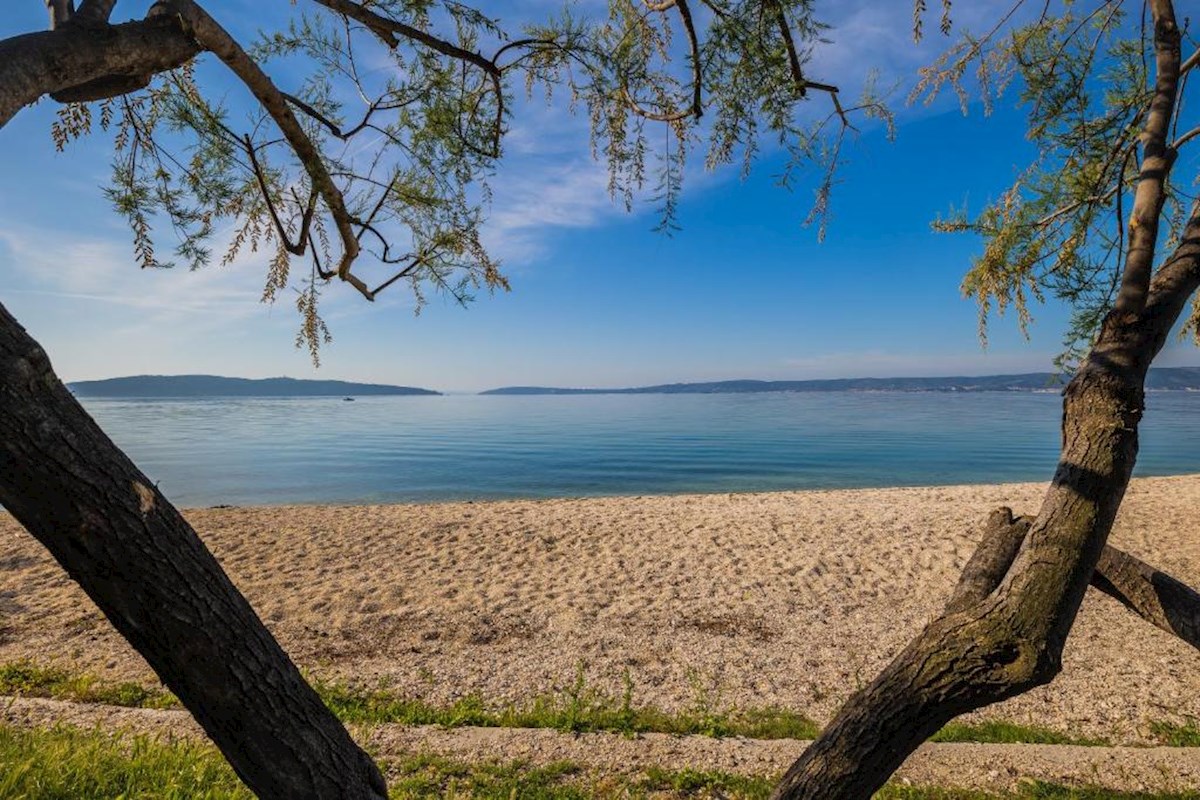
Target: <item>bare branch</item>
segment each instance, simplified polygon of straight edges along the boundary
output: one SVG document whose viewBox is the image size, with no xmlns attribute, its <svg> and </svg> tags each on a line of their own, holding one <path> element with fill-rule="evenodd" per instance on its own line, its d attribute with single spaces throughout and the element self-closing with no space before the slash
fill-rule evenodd
<svg viewBox="0 0 1200 800">
<path fill-rule="evenodd" d="M 1177 151 L 1190 141 L 1200 135 L 1200 126 L 1197 126 L 1178 137 L 1170 146 L 1171 150 Z"/>
<path fill-rule="evenodd" d="M 57 29 L 71 19 L 75 13 L 74 4 L 73 0 L 46 0 L 46 5 L 49 12 L 51 30 Z"/>
<path fill-rule="evenodd" d="M 1180 74 L 1183 75 L 1187 73 L 1197 65 L 1200 61 L 1200 49 L 1198 49 L 1181 65 Z"/>
<path fill-rule="evenodd" d="M 1115 598 L 1131 611 L 1162 630 L 1175 635 L 1193 647 L 1200 649 L 1200 594 L 1175 578 L 1110 545 L 1105 545 L 1091 581 L 1093 587 Z M 1002 506 L 990 515 L 982 540 L 966 566 L 955 590 L 943 613 L 948 614 L 963 611 L 987 597 L 1003 580 L 1021 548 L 1034 518 L 1029 516 L 1013 517 L 1011 509 Z"/>
<path fill-rule="evenodd" d="M 77 15 L 78 19 L 91 23 L 107 23 L 118 0 L 82 0 Z"/>
<path fill-rule="evenodd" d="M 333 136 L 343 141 L 347 140 L 368 127 L 371 117 L 381 106 L 381 101 L 377 100 L 370 105 L 361 122 L 352 128 L 344 131 L 335 123 L 312 106 L 294 95 L 285 92 L 281 95 L 291 104 L 326 128 Z"/>
<path fill-rule="evenodd" d="M 805 94 L 807 86 L 803 74 L 799 57 L 784 10 L 780 5 L 776 4 L 776 18 L 780 34 L 785 44 L 788 55 L 789 64 L 794 80 L 801 95 Z"/>
<path fill-rule="evenodd" d="M 1025 538 L 1033 518 L 1026 516 L 1014 518 L 1010 507 L 1001 507 L 991 513 L 981 541 L 962 572 L 959 582 L 943 613 L 950 614 L 965 610 L 986 597 L 996 588 L 1007 573 Z"/>
<path fill-rule="evenodd" d="M 473 64 L 491 75 L 499 75 L 499 70 L 495 63 L 478 53 L 460 47 L 426 32 L 393 19 L 380 15 L 361 5 L 350 0 L 314 0 L 320 5 L 361 23 L 374 33 L 390 48 L 398 47 L 400 37 L 417 42 L 445 55 Z"/>
<path fill-rule="evenodd" d="M 195 41 L 185 33 L 177 18 L 153 17 L 145 20 L 107 27 L 103 38 L 79 26 L 67 25 L 55 30 L 12 37 L 0 42 L 0 126 L 6 124 L 17 111 L 45 95 L 60 95 L 74 87 L 91 85 L 98 75 L 136 77 L 144 83 L 149 75 L 175 68 L 192 59 L 200 50 Z"/>
<path fill-rule="evenodd" d="M 700 59 L 700 47 L 691 12 L 686 0 L 675 0 L 675 4 L 679 13 L 689 40 L 692 65 L 693 79 L 692 113 L 695 118 L 700 118 L 703 114 L 702 91 L 702 79 Z"/>
<path fill-rule="evenodd" d="M 303 256 L 305 252 L 313 213 L 315 212 L 317 193 L 312 191 L 302 218 L 301 230 L 296 242 L 292 242 L 279 216 L 264 172 L 257 157 L 256 149 L 249 135 L 246 135 L 242 142 L 263 198 L 281 243 L 288 252 L 297 256 Z"/>
<path fill-rule="evenodd" d="M 1116 548 L 1105 546 L 1092 581 L 1092 586 L 1116 599 L 1136 614 L 1157 627 L 1178 637 L 1195 648 L 1200 649 L 1200 593 L 1171 576 Z"/>
<path fill-rule="evenodd" d="M 372 293 L 377 294 L 390 286 L 397 281 L 410 276 L 421 266 L 426 263 L 436 255 L 432 252 L 428 254 L 414 257 L 410 264 L 398 272 L 375 288 Z"/>
</svg>

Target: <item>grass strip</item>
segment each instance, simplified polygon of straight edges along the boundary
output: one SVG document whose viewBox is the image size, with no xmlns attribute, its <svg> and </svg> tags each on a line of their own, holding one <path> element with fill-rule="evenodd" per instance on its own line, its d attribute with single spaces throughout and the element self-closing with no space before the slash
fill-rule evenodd
<svg viewBox="0 0 1200 800">
<path fill-rule="evenodd" d="M 1163 745 L 1174 747 L 1195 747 L 1200 746 L 1200 727 L 1195 720 L 1190 720 L 1184 724 L 1180 724 L 1165 722 L 1152 722 L 1150 728 L 1152 736 Z"/>
<path fill-rule="evenodd" d="M 967 742 L 1005 744 L 1056 744 L 1094 746 L 1108 746 L 1112 743 L 1105 739 L 1074 736 L 1039 726 L 1024 725 L 1002 721 L 986 721 L 978 723 L 967 723 L 951 722 L 930 739 L 935 742 Z"/>
<path fill-rule="evenodd" d="M 632 735 L 644 733 L 808 740 L 817 737 L 821 728 L 805 715 L 781 708 L 723 709 L 701 691 L 687 710 L 671 712 L 635 703 L 633 682 L 626 675 L 622 694 L 617 698 L 588 685 L 581 668 L 569 687 L 519 705 L 491 703 L 474 694 L 445 705 L 436 705 L 383 689 L 372 690 L 316 679 L 311 680 L 322 699 L 342 721 L 364 724 L 436 725 L 449 728 L 464 727 L 546 728 L 567 732 L 608 732 Z M 180 705 L 170 692 L 133 683 L 106 684 L 91 676 L 25 662 L 0 664 L 0 695 L 18 695 L 141 708 L 168 708 Z M 1012 744 L 1057 744 L 1105 746 L 1111 743 L 1101 738 L 1080 737 L 1043 727 L 996 721 L 976 723 L 950 723 L 931 739 L 937 742 L 966 742 Z M 1200 746 L 1200 728 L 1195 724 L 1151 723 L 1151 733 L 1160 744 L 1183 747 Z"/>
<path fill-rule="evenodd" d="M 0 797 L 16 800 L 53 800 L 121 797 L 125 800 L 251 800 L 251 796 L 213 747 L 206 744 L 159 740 L 144 736 L 114 735 L 62 726 L 51 729 L 23 729 L 0 724 Z M 616 800 L 620 798 L 696 798 L 720 795 L 741 800 L 760 800 L 768 796 L 775 777 L 746 777 L 715 771 L 650 769 L 634 775 L 602 775 L 566 761 L 539 767 L 520 762 L 500 763 L 467 763 L 429 755 L 416 755 L 382 764 L 391 785 L 390 797 L 417 800 L 448 797 L 487 800 Z M 890 785 L 875 796 L 881 800 L 1200 800 L 1200 793 L 1125 793 L 1097 788 L 1072 788 L 1048 783 L 1029 783 L 1013 793 L 999 794 L 943 788 Z"/>
<path fill-rule="evenodd" d="M 581 671 L 571 685 L 556 693 L 539 697 L 522 705 L 496 705 L 472 694 L 447 705 L 437 705 L 384 690 L 365 690 L 339 683 L 311 679 L 314 687 L 330 709 L 346 723 L 383 724 L 535 728 L 546 728 L 570 732 L 611 732 L 633 735 L 650 732 L 728 737 L 812 739 L 820 730 L 816 724 L 804 715 L 782 709 L 718 710 L 700 697 L 691 709 L 673 713 L 633 703 L 633 684 L 627 677 L 622 697 L 613 697 L 588 686 Z M 179 705 L 169 692 L 129 683 L 109 686 L 90 676 L 71 673 L 60 668 L 38 666 L 26 661 L 0 665 L 0 695 L 30 696 L 131 707 L 164 708 Z"/>
<path fill-rule="evenodd" d="M 7 695 L 40 697 L 129 707 L 162 709 L 180 705 L 172 693 L 160 689 L 148 688 L 136 683 L 105 684 L 91 675 L 70 672 L 56 667 L 42 667 L 27 661 L 0 664 L 0 694 Z"/>
</svg>

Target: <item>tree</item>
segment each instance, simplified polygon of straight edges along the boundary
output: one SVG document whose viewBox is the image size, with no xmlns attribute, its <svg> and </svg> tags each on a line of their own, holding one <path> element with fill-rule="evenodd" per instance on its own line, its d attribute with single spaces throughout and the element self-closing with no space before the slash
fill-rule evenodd
<svg viewBox="0 0 1200 800">
<path fill-rule="evenodd" d="M 247 46 L 193 0 L 159 1 L 136 23 L 108 24 L 116 0 L 49 0 L 53 30 L 0 41 L 0 124 L 43 95 L 65 103 L 56 132 L 60 145 L 97 127 L 112 132 L 116 153 L 110 198 L 129 223 L 140 264 L 162 265 L 152 232 L 167 226 L 177 234 L 176 258 L 194 266 L 208 262 L 216 222 L 231 219 L 237 228 L 227 260 L 245 245 L 273 250 L 264 296 L 295 285 L 302 324 L 298 341 L 316 354 L 328 334 L 319 314 L 320 291 L 336 278 L 369 299 L 400 282 L 420 296 L 431 286 L 465 303 L 473 290 L 506 286 L 480 239 L 489 176 L 518 103 L 512 87 L 564 92 L 590 119 L 594 151 L 610 168 L 610 192 L 628 202 L 649 183 L 669 231 L 687 156 L 703 140 L 708 166 L 751 160 L 768 134 L 779 139 L 792 167 L 816 160 L 824 170 L 814 211 L 821 216 L 852 114 L 890 119 L 875 97 L 843 105 L 836 87 L 807 79 L 807 57 L 823 31 L 807 1 L 612 0 L 608 19 L 559 18 L 508 30 L 478 9 L 456 2 L 311 0 L 286 24 Z M 964 285 L 984 303 L 1026 312 L 1026 297 L 1048 291 L 1077 304 L 1076 341 L 1090 346 L 1064 396 L 1063 455 L 1040 513 L 1033 518 L 997 511 L 946 610 L 867 688 L 850 700 L 819 740 L 790 770 L 777 794 L 788 797 L 867 797 L 919 743 L 952 717 L 1050 680 L 1088 583 L 1109 591 L 1146 618 L 1197 645 L 1197 594 L 1104 543 L 1134 465 L 1145 372 L 1200 282 L 1200 219 L 1170 178 L 1177 151 L 1199 134 L 1174 132 L 1185 77 L 1199 58 L 1182 58 L 1181 35 L 1170 0 L 1144 0 L 1145 31 L 1125 17 L 1130 0 L 1040 6 L 1022 23 L 1020 1 L 987 36 L 966 38 L 928 71 L 920 89 L 959 88 L 976 62 L 983 94 L 1020 78 L 1040 159 L 1000 201 L 975 220 L 953 216 L 943 227 L 982 233 L 988 245 Z M 38 348 L 6 313 L 0 315 L 0 434 L 0 500 L 44 543 L 181 698 L 254 790 L 269 797 L 379 796 L 380 776 L 319 702 L 184 521 L 74 404 Z M 246 90 L 247 122 L 217 100 L 194 57 L 213 55 Z M 803 126 L 797 108 L 810 91 L 830 97 L 832 110 Z M 396 64 L 389 73 L 359 71 L 359 54 L 374 49 Z M 1160 226 L 1169 233 L 1170 255 L 1154 268 Z M 661 152 L 650 146 L 651 125 L 671 133 Z M 1124 225 L 1125 195 L 1132 195 L 1131 224 Z M 942 28 L 950 31 L 950 3 L 944 0 Z"/>
<path fill-rule="evenodd" d="M 1048 290 L 1074 303 L 1077 310 L 1068 344 L 1087 348 L 1064 394 L 1061 459 L 1037 515 L 1017 518 L 1006 508 L 993 513 L 981 543 L 941 617 L 930 623 L 870 685 L 849 699 L 812 747 L 789 770 L 773 796 L 780 798 L 868 798 L 921 742 L 956 716 L 1049 682 L 1061 669 L 1061 652 L 1089 583 L 1111 594 L 1148 619 L 1200 647 L 1196 637 L 1200 595 L 1105 543 L 1136 459 L 1145 373 L 1200 283 L 1200 206 L 1171 175 L 1181 148 L 1200 134 L 1200 128 L 1179 132 L 1178 121 L 1188 74 L 1200 60 L 1200 51 L 1184 59 L 1180 26 L 1171 0 L 1113 1 L 1045 7 L 1031 22 L 1003 29 L 1021 2 L 986 36 L 965 38 L 924 74 L 917 93 L 950 84 L 960 91 L 967 68 L 977 63 L 982 92 L 1019 78 L 1030 110 L 1030 135 L 1039 148 L 1038 161 L 993 205 L 972 221 L 961 215 L 942 223 L 944 229 L 980 232 L 987 246 L 964 282 L 964 289 L 979 298 L 985 318 L 990 304 L 1013 305 L 1026 321 L 1026 296 Z M 1141 8 L 1141 25 L 1126 25 L 1125 13 Z M 1164 241 L 1169 253 L 1156 267 L 1156 248 Z M 917 0 L 918 22 L 926 4 Z M 1126 222 L 1126 194 L 1132 197 Z"/>
<path fill-rule="evenodd" d="M 176 234 L 175 258 L 195 268 L 211 260 L 211 238 L 222 219 L 236 227 L 225 261 L 245 247 L 273 250 L 264 298 L 294 285 L 302 324 L 296 341 L 316 356 L 328 333 L 319 314 L 320 289 L 336 278 L 370 299 L 401 282 L 420 297 L 431 286 L 464 303 L 473 290 L 507 285 L 480 240 L 490 170 L 498 158 L 515 103 L 513 84 L 567 92 L 591 119 L 593 149 L 610 165 L 610 191 L 630 204 L 638 188 L 653 182 L 669 230 L 687 153 L 703 134 L 710 166 L 753 156 L 762 133 L 778 133 L 796 163 L 815 159 L 832 168 L 852 113 L 885 114 L 873 97 L 844 108 L 833 86 L 807 80 L 808 46 L 821 35 L 808 0 L 766 3 L 704 1 L 696 16 L 686 0 L 651 3 L 613 2 L 609 19 L 579 20 L 569 14 L 511 33 L 475 8 L 449 0 L 310 0 L 286 24 L 244 45 L 194 0 L 160 0 L 138 21 L 110 24 L 117 0 L 47 0 L 52 30 L 0 40 L 0 128 L 22 109 L 46 95 L 63 105 L 53 134 L 59 147 L 97 127 L 112 134 L 115 153 L 110 200 L 130 224 L 137 261 L 144 267 L 164 266 L 153 233 L 162 226 Z M 44 352 L 0 306 L 0 502 L 49 550 L 192 713 L 246 783 L 262 797 L 378 798 L 387 792 L 379 771 L 321 702 L 181 515 L 95 424 L 57 378 Z M 211 54 L 244 87 L 243 119 L 214 98 L 223 95 L 194 59 Z M 794 107 L 812 90 L 832 97 L 832 110 L 808 129 L 795 122 Z M 363 50 L 381 51 L 396 69 L 381 73 L 358 68 Z M 660 154 L 647 142 L 649 126 L 666 126 L 672 141 Z M 385 273 L 370 283 L 359 274 L 362 262 Z M 830 187 L 827 177 L 818 198 L 818 212 Z"/>
</svg>

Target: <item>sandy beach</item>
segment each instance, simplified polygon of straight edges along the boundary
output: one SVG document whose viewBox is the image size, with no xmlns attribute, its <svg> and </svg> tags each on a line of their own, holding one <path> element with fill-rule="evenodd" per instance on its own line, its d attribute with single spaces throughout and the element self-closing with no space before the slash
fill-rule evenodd
<svg viewBox="0 0 1200 800">
<path fill-rule="evenodd" d="M 619 695 L 625 674 L 633 681 L 635 702 L 680 710 L 705 702 L 715 709 L 781 706 L 825 722 L 849 693 L 869 679 L 944 603 L 990 509 L 1008 504 L 1018 512 L 1035 512 L 1043 489 L 1039 483 L 898 489 L 376 506 L 302 506 L 190 510 L 187 517 L 295 660 L 314 675 L 443 702 L 472 693 L 497 702 L 517 702 L 560 689 L 574 680 L 582 663 L 589 685 Z M 1147 742 L 1150 721 L 1184 722 L 1200 716 L 1200 654 L 1091 590 L 1065 653 L 1063 674 L 1050 685 L 977 714 L 1130 744 Z M 153 675 L 39 545 L 8 516 L 0 516 L 0 663 L 26 659 L 92 673 L 105 680 L 151 680 Z M 1115 528 L 1112 542 L 1195 586 L 1200 579 L 1200 475 L 1134 480 Z"/>
</svg>

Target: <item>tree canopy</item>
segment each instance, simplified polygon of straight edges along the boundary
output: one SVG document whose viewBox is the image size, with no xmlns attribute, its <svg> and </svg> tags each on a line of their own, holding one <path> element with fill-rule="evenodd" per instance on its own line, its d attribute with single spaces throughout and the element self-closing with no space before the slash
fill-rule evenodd
<svg viewBox="0 0 1200 800">
<path fill-rule="evenodd" d="M 491 199 L 489 183 L 520 104 L 554 98 L 589 120 L 592 156 L 608 165 L 608 193 L 629 207 L 646 192 L 656 201 L 660 230 L 672 231 L 685 170 L 693 153 L 710 169 L 736 162 L 747 171 L 763 145 L 780 146 L 788 153 L 781 181 L 788 183 L 795 168 L 820 164 L 823 171 L 811 217 L 819 221 L 827 208 L 832 176 L 854 116 L 892 118 L 871 85 L 854 104 L 840 100 L 836 85 L 811 78 L 806 70 L 824 29 L 810 0 L 765 3 L 685 0 L 612 2 L 604 13 L 568 5 L 559 13 L 511 25 L 483 8 L 456 2 L 315 0 L 297 5 L 284 24 L 246 43 L 235 40 L 219 22 L 220 11 L 189 2 L 158 4 L 150 12 L 177 14 L 191 37 L 235 76 L 243 91 L 229 94 L 220 80 L 200 79 L 195 61 L 149 76 L 145 91 L 90 100 L 87 92 L 67 89 L 54 136 L 59 147 L 96 128 L 111 133 L 115 152 L 109 198 L 130 225 L 137 261 L 146 268 L 179 262 L 195 269 L 215 259 L 227 263 L 244 249 L 263 249 L 272 254 L 262 296 L 269 301 L 293 285 L 302 322 L 298 339 L 314 356 L 329 333 L 318 312 L 321 289 L 334 278 L 347 283 L 369 300 L 399 282 L 421 302 L 430 288 L 465 303 L 475 291 L 507 287 L 503 271 L 480 237 Z M 222 222 L 235 228 L 228 249 L 212 252 L 213 233 Z M 821 114 L 800 116 L 796 107 L 814 94 L 828 101 Z M 103 4 L 85 4 L 75 16 L 61 11 L 59 24 L 78 25 L 83 14 Z"/>
<path fill-rule="evenodd" d="M 694 152 L 710 167 L 750 162 L 768 143 L 786 153 L 785 185 L 798 164 L 821 164 L 814 214 L 825 214 L 836 167 L 855 115 L 892 120 L 870 85 L 860 102 L 842 101 L 835 76 L 808 75 L 823 29 L 812 0 L 610 0 L 603 13 L 589 5 L 514 25 L 457 0 L 305 0 L 289 6 L 289 21 L 245 42 L 230 35 L 216 4 L 159 0 L 135 23 L 109 24 L 117 0 L 48 0 L 53 30 L 0 40 L 0 125 L 45 94 L 65 104 L 54 134 L 60 146 L 96 128 L 111 133 L 116 151 L 109 198 L 130 223 L 137 260 L 146 268 L 163 264 L 161 234 L 174 236 L 174 259 L 194 268 L 249 248 L 272 253 L 263 297 L 294 286 L 302 322 L 298 341 L 316 355 L 328 332 L 319 314 L 320 291 L 332 280 L 348 284 L 369 300 L 400 283 L 420 297 L 431 287 L 465 303 L 472 291 L 506 286 L 481 237 L 492 176 L 522 96 L 563 96 L 589 120 L 593 154 L 608 166 L 609 193 L 627 203 L 647 187 L 659 202 L 662 230 L 671 230 L 686 163 Z M 783 779 L 777 797 L 868 797 L 924 739 L 953 717 L 1050 681 L 1061 668 L 1062 649 L 1088 585 L 1100 586 L 1150 621 L 1195 643 L 1200 595 L 1105 544 L 1136 460 L 1146 372 L 1200 283 L 1200 215 L 1193 192 L 1195 159 L 1181 155 L 1200 135 L 1188 122 L 1187 90 L 1200 55 L 1170 0 L 1011 0 L 984 34 L 962 33 L 916 83 L 913 98 L 933 98 L 946 87 L 989 108 L 1004 91 L 1016 91 L 1027 110 L 1036 158 L 998 198 L 976 214 L 952 213 L 938 227 L 981 235 L 984 249 L 963 282 L 984 313 L 1012 308 L 1027 325 L 1031 301 L 1052 294 L 1077 308 L 1066 357 L 1080 366 L 1064 393 L 1061 458 L 1035 517 L 995 511 L 948 607 L 871 684 L 855 695 Z M 383 778 L 315 695 L 179 513 L 105 436 L 55 377 L 44 352 L 0 306 L 0 501 L 46 545 L 179 696 L 254 790 L 273 796 L 383 797 Z M 913 34 L 920 39 L 932 17 L 942 35 L 954 35 L 954 6 L 915 0 Z M 237 100 L 195 58 L 209 54 L 240 89 Z M 218 224 L 234 226 L 230 248 L 211 252 Z M 802 102 L 818 94 L 829 105 L 815 116 L 798 114 Z"/>
<path fill-rule="evenodd" d="M 979 300 L 982 335 L 990 312 L 1014 309 L 1023 330 L 1031 320 L 1030 301 L 1052 296 L 1072 306 L 1073 315 L 1060 363 L 1070 369 L 1083 357 L 1119 292 L 1126 259 L 1138 247 L 1149 256 L 1160 239 L 1158 208 L 1130 219 L 1135 192 L 1161 191 L 1161 242 L 1169 249 L 1177 245 L 1193 212 L 1195 174 L 1172 180 L 1171 172 L 1180 151 L 1200 133 L 1200 128 L 1188 128 L 1185 95 L 1196 54 L 1175 66 L 1176 76 L 1163 75 L 1161 56 L 1155 61 L 1156 40 L 1163 35 L 1151 17 L 1151 4 L 1114 1 L 1089 3 L 1013 3 L 991 28 L 979 35 L 964 34 L 921 74 L 910 94 L 910 101 L 930 100 L 947 87 L 957 93 L 965 113 L 972 98 L 977 98 L 986 113 L 1007 93 L 1015 94 L 1028 117 L 1027 134 L 1037 156 L 1019 172 L 1011 186 L 979 211 L 956 210 L 934 223 L 938 230 L 979 234 L 985 246 L 964 279 L 963 291 Z M 1196 332 L 1196 310 L 1187 326 Z"/>
</svg>

